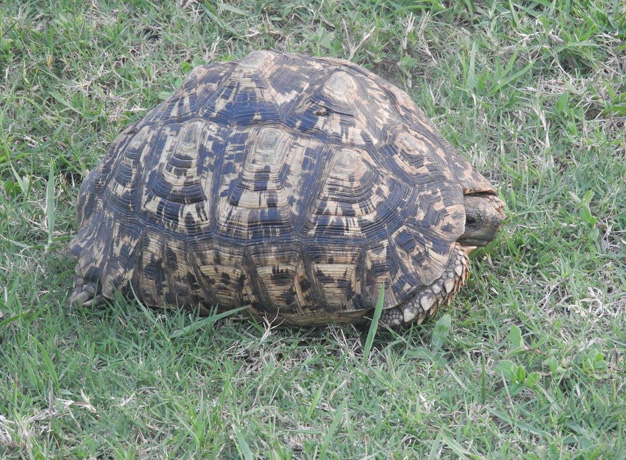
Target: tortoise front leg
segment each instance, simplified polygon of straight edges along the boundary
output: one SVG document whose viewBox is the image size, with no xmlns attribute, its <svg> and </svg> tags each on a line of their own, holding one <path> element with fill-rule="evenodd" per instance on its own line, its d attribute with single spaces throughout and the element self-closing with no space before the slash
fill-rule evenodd
<svg viewBox="0 0 626 460">
<path fill-rule="evenodd" d="M 467 255 L 467 250 L 457 243 L 445 269 L 441 277 L 428 286 L 424 286 L 413 298 L 403 304 L 383 311 L 379 320 L 384 324 L 394 327 L 399 327 L 416 321 L 419 325 L 427 318 L 433 315 L 439 307 L 450 302 L 451 300 L 465 283 L 468 274 L 469 262 Z"/>
</svg>

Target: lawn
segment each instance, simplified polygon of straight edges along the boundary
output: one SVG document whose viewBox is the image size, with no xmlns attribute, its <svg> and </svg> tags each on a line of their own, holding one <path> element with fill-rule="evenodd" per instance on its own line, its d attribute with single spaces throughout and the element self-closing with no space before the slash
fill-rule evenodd
<svg viewBox="0 0 626 460">
<path fill-rule="evenodd" d="M 317 0 L 309 1 L 69 1 L 3 0 L 0 11 L 0 459 L 89 458 L 97 459 L 164 458 L 425 458 L 626 459 L 626 5 L 622 0 L 448 1 Z M 473 256 L 471 279 L 453 303 L 431 321 L 401 332 L 379 330 L 370 353 L 365 353 L 367 331 L 333 326 L 324 329 L 270 328 L 239 317 L 200 320 L 189 313 L 151 310 L 119 297 L 106 309 L 69 308 L 74 262 L 66 247 L 78 228 L 74 205 L 82 179 L 104 154 L 116 134 L 171 94 L 195 65 L 241 58 L 255 49 L 272 49 L 351 59 L 407 91 L 447 137 L 494 184 L 506 204 L 507 219 L 497 240 Z"/>
</svg>

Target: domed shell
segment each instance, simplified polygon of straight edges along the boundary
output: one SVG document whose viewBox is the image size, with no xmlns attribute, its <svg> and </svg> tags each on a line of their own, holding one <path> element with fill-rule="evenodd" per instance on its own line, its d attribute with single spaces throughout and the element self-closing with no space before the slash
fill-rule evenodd
<svg viewBox="0 0 626 460">
<path fill-rule="evenodd" d="M 352 321 L 374 307 L 382 283 L 386 284 L 385 309 L 402 304 L 442 277 L 465 225 L 464 192 L 493 192 L 489 183 L 453 150 L 405 93 L 365 69 L 343 60 L 258 51 L 237 62 L 219 63 L 195 68 L 179 90 L 140 121 L 120 134 L 100 164 L 88 175 L 79 192 L 78 211 L 81 228 L 69 246 L 78 260 L 76 274 L 87 283 L 97 283 L 100 294 L 110 299 L 116 290 L 133 293 L 149 306 L 182 306 L 205 311 L 250 305 L 254 313 L 296 324 L 317 324 Z"/>
</svg>

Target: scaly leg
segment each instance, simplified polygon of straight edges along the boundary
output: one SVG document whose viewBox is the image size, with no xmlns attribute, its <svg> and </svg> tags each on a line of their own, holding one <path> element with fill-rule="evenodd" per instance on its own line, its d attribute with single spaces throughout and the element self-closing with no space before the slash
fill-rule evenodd
<svg viewBox="0 0 626 460">
<path fill-rule="evenodd" d="M 74 282 L 74 290 L 69 300 L 69 303 L 75 305 L 80 305 L 85 307 L 101 305 L 105 303 L 105 299 L 98 291 L 98 287 L 96 282 L 86 281 L 83 277 L 76 276 Z"/>
<path fill-rule="evenodd" d="M 403 304 L 383 311 L 379 321 L 392 327 L 397 327 L 414 322 L 421 324 L 427 317 L 432 316 L 440 306 L 449 303 L 464 284 L 467 278 L 469 265 L 469 260 L 467 256 L 467 250 L 457 243 L 453 253 L 444 272 L 441 277 L 428 286 L 424 286 L 413 298 Z"/>
</svg>

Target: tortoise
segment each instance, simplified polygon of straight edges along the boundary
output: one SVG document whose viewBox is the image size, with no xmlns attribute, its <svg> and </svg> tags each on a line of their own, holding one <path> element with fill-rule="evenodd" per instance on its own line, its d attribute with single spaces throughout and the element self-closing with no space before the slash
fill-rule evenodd
<svg viewBox="0 0 626 460">
<path fill-rule="evenodd" d="M 82 182 L 76 207 L 81 227 L 69 246 L 78 261 L 71 303 L 87 305 L 113 298 L 116 291 L 135 296 L 147 306 L 185 307 L 203 314 L 247 305 L 253 315 L 290 325 L 323 325 L 329 323 L 359 323 L 373 313 L 381 286 L 386 285 L 381 321 L 392 327 L 423 321 L 453 298 L 468 277 L 468 252 L 493 240 L 503 218 L 502 203 L 491 184 L 452 147 L 406 93 L 369 71 L 345 60 L 257 50 L 240 60 L 196 67 L 172 96 L 117 136 L 101 163 Z"/>
</svg>

